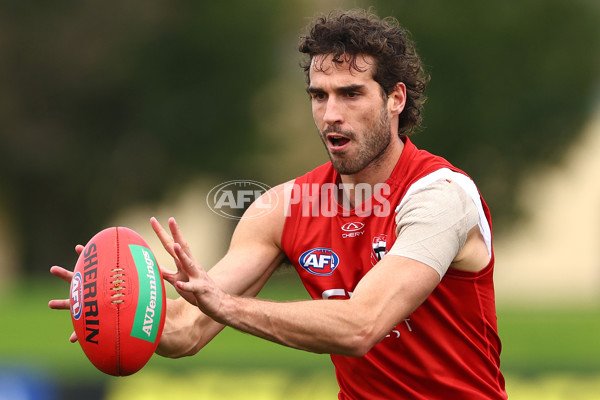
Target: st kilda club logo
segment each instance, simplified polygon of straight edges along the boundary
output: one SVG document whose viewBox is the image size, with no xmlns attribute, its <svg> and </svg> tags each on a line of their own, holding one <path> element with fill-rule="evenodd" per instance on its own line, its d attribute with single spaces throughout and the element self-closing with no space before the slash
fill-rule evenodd
<svg viewBox="0 0 600 400">
<path fill-rule="evenodd" d="M 371 258 L 372 265 L 374 265 L 380 261 L 387 252 L 387 234 L 380 234 L 373 237 L 372 243 L 372 247 Z"/>
</svg>

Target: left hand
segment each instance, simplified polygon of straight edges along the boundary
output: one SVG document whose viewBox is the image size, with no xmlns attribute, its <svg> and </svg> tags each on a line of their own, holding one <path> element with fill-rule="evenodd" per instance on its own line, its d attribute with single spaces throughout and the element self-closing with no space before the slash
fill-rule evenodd
<svg viewBox="0 0 600 400">
<path fill-rule="evenodd" d="M 73 271 L 63 268 L 59 266 L 54 266 L 49 270 L 53 275 L 65 281 L 70 285 L 72 278 L 74 274 Z M 56 299 L 50 300 L 48 304 L 51 309 L 64 310 L 70 310 L 70 305 L 71 299 L 69 298 L 67 299 Z M 84 249 L 84 245 L 78 245 L 74 248 L 78 256 L 81 254 Z M 73 343 L 78 340 L 76 333 L 72 332 L 69 339 Z"/>
<path fill-rule="evenodd" d="M 151 223 L 154 230 L 166 251 L 173 257 L 178 271 L 174 273 L 160 267 L 164 279 L 174 286 L 179 295 L 191 304 L 199 307 L 202 312 L 214 319 L 215 319 L 227 294 L 219 289 L 203 268 L 194 259 L 190 249 L 177 224 L 174 218 L 169 219 L 169 227 L 171 234 L 170 236 L 156 219 L 152 218 Z"/>
</svg>

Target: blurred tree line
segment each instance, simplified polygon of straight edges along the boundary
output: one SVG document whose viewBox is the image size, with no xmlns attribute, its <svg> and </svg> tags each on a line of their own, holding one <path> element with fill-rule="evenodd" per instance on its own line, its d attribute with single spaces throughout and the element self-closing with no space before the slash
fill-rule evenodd
<svg viewBox="0 0 600 400">
<path fill-rule="evenodd" d="M 382 0 L 377 2 L 379 14 L 395 16 L 409 28 L 431 76 L 424 114 L 425 131 L 413 139 L 418 145 L 451 160 L 474 178 L 491 208 L 497 232 L 521 215 L 515 199 L 521 178 L 533 168 L 559 162 L 569 145 L 576 140 L 583 126 L 600 99 L 600 2 L 584 0 L 496 0 L 484 1 L 458 0 L 390 1 Z"/>
<path fill-rule="evenodd" d="M 186 0 L 162 1 L 98 2 L 67 0 L 34 4 L 15 0 L 2 2 L 0 20 L 0 202 L 10 213 L 15 240 L 22 244 L 24 268 L 28 271 L 46 271 L 51 264 L 69 265 L 74 258 L 72 246 L 92 236 L 117 209 L 142 201 L 151 203 L 198 174 L 214 175 L 222 179 L 245 177 L 243 164 L 234 161 L 258 150 L 260 132 L 249 108 L 254 96 L 282 66 L 281 56 L 297 46 L 286 39 L 298 36 L 314 11 L 306 0 L 231 1 L 224 3 Z M 600 65 L 600 7 L 597 2 L 581 0 L 490 1 L 486 2 L 429 0 L 417 2 L 380 0 L 372 3 L 380 15 L 394 15 L 411 31 L 432 78 L 424 118 L 425 130 L 414 137 L 419 145 L 442 155 L 470 173 L 478 182 L 497 219 L 502 220 L 515 216 L 514 195 L 522 174 L 539 163 L 558 161 L 565 148 L 574 140 L 591 109 L 592 97 L 597 94 Z"/>
<path fill-rule="evenodd" d="M 0 11 L 2 67 L 0 75 L 0 196 L 13 215 L 15 234 L 23 244 L 25 268 L 45 270 L 54 263 L 71 264 L 74 258 L 73 244 L 85 241 L 106 224 L 106 219 L 118 209 L 139 201 L 152 202 L 199 172 L 227 176 L 235 175 L 231 161 L 253 150 L 256 134 L 249 115 L 248 103 L 252 95 L 274 73 L 273 50 L 277 47 L 278 17 L 289 12 L 284 4 L 275 0 L 258 3 L 236 0 L 227 3 L 183 0 L 169 1 L 96 2 L 70 0 L 32 5 L 18 0 L 5 4 Z"/>
</svg>

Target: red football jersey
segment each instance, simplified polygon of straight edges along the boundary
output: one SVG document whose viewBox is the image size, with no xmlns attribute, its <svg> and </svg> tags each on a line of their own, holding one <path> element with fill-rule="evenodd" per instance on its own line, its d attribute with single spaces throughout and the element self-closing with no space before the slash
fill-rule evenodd
<svg viewBox="0 0 600 400">
<path fill-rule="evenodd" d="M 437 287 L 427 300 L 363 357 L 331 356 L 340 388 L 339 399 L 475 399 L 506 399 L 504 380 L 499 368 L 501 344 L 498 336 L 493 281 L 494 256 L 491 247 L 491 222 L 488 208 L 481 198 L 480 213 L 489 231 L 489 249 L 492 255 L 489 265 L 479 272 L 473 273 L 449 269 Z M 385 187 L 356 209 L 350 210 L 332 200 L 331 195 L 338 184 L 338 175 L 329 162 L 296 179 L 282 237 L 282 247 L 296 269 L 312 298 L 317 299 L 348 299 L 361 278 L 384 256 L 396 239 L 395 207 L 399 205 L 412 184 L 434 172 L 444 169 L 467 176 L 442 158 L 416 148 L 407 137 L 403 137 L 405 147 L 397 164 Z"/>
</svg>

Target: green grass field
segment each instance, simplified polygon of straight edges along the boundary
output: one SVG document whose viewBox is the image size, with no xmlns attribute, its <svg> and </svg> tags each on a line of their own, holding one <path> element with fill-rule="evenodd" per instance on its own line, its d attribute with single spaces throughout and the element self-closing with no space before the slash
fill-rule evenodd
<svg viewBox="0 0 600 400">
<path fill-rule="evenodd" d="M 336 389 L 335 378 L 328 356 L 311 354 L 286 348 L 228 329 L 194 357 L 174 360 L 154 356 L 143 370 L 131 377 L 123 378 L 109 377 L 97 371 L 85 357 L 78 344 L 68 343 L 68 337 L 72 329 L 69 313 L 49 310 L 46 303 L 49 299 L 66 295 L 67 285 L 48 280 L 28 282 L 27 286 L 18 285 L 0 295 L 0 313 L 2 320 L 0 331 L 0 367 L 30 366 L 46 372 L 51 378 L 62 385 L 71 385 L 75 382 L 105 386 L 107 400 L 184 398 L 195 399 L 318 399 L 335 398 Z M 507 380 L 510 399 L 598 399 L 600 391 L 600 308 L 548 310 L 517 308 L 499 308 L 499 329 L 503 341 L 502 368 Z M 261 297 L 288 300 L 307 298 L 302 286 L 283 272 L 262 292 Z"/>
</svg>

